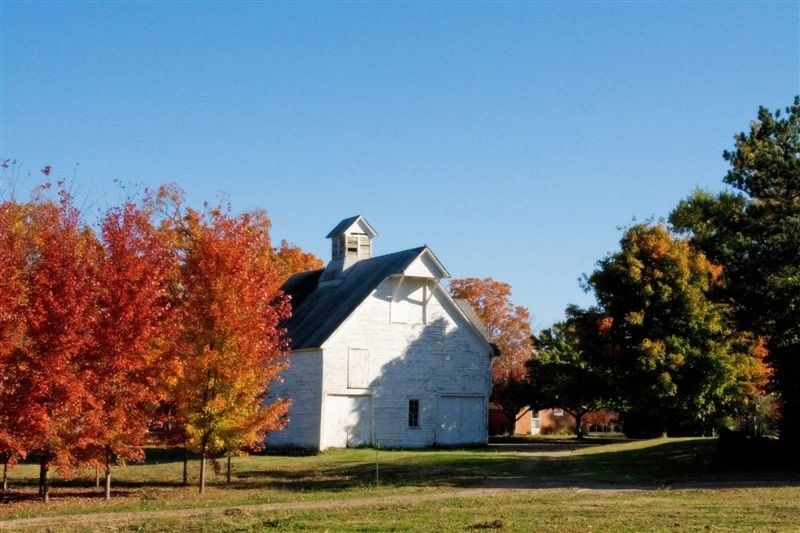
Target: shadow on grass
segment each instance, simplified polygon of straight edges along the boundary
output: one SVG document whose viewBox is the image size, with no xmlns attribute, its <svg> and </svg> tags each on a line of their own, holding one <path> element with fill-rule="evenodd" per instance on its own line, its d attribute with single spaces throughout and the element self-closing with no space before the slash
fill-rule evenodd
<svg viewBox="0 0 800 533">
<path fill-rule="evenodd" d="M 573 488 L 658 488 L 671 486 L 720 488 L 729 487 L 800 486 L 800 469 L 779 464 L 755 464 L 751 461 L 735 466 L 715 462 L 716 441 L 712 439 L 682 441 L 665 441 L 636 449 L 602 451 L 607 442 L 575 441 L 537 442 L 524 449 L 524 445 L 515 444 L 509 454 L 504 446 L 493 446 L 480 450 L 470 450 L 463 454 L 416 454 L 409 460 L 378 463 L 381 486 L 432 486 L 502 488 L 526 487 Z M 237 475 L 278 490 L 342 490 L 375 483 L 375 462 L 365 462 L 360 464 L 318 466 L 312 469 L 292 471 L 289 475 L 252 470 Z M 567 454 L 558 456 L 536 455 L 537 452 L 566 452 L 596 447 L 592 453 Z"/>
<path fill-rule="evenodd" d="M 691 488 L 759 487 L 764 486 L 800 486 L 800 469 L 779 464 L 761 465 L 746 461 L 733 466 L 714 461 L 717 441 L 713 439 L 646 441 L 637 446 L 634 440 L 629 448 L 624 445 L 610 448 L 607 439 L 587 439 L 583 441 L 560 439 L 458 450 L 431 450 L 402 453 L 384 451 L 360 453 L 352 450 L 326 452 L 315 457 L 284 464 L 273 462 L 260 466 L 258 456 L 235 465 L 232 484 L 212 482 L 215 487 L 236 490 L 272 490 L 296 492 L 321 491 L 338 492 L 379 485 L 386 487 L 575 488 L 623 489 L 628 488 L 655 489 L 664 487 Z M 114 490 L 120 496 L 144 488 L 181 488 L 180 479 L 127 479 L 121 475 L 114 479 Z M 148 465 L 154 466 L 183 459 L 183 451 L 148 450 Z M 87 486 L 84 478 L 70 481 L 53 480 L 53 488 L 71 487 L 70 495 Z M 100 497 L 99 491 L 81 491 L 82 497 Z M 194 461 L 190 468 L 195 471 L 198 465 Z"/>
<path fill-rule="evenodd" d="M 750 463 L 739 466 L 721 465 L 714 462 L 715 439 L 683 441 L 667 441 L 637 449 L 601 451 L 606 442 L 588 441 L 542 441 L 527 446 L 514 443 L 511 451 L 500 445 L 478 450 L 469 450 L 462 454 L 415 454 L 413 460 L 401 462 L 378 463 L 380 484 L 386 486 L 431 486 L 501 488 L 658 488 L 670 486 L 725 487 L 800 486 L 800 470 L 774 465 L 770 469 Z M 364 462 L 359 464 L 320 465 L 314 468 L 284 472 L 250 470 L 239 472 L 237 476 L 269 488 L 294 491 L 322 490 L 337 491 L 376 483 L 376 462 Z M 602 448 L 594 453 L 554 456 L 535 456 L 537 452 L 565 452 L 589 448 Z"/>
<path fill-rule="evenodd" d="M 527 453 L 552 452 L 569 452 L 578 450 L 598 447 L 626 442 L 631 442 L 630 439 L 618 438 L 614 439 L 610 438 L 591 438 L 589 437 L 581 439 L 574 438 L 530 439 L 514 437 L 498 437 L 490 439 L 490 448 L 496 449 L 500 451 L 509 451 Z"/>
<path fill-rule="evenodd" d="M 99 489 L 90 489 L 83 486 L 78 489 L 74 488 L 68 491 L 51 490 L 50 498 L 53 503 L 61 500 L 76 499 L 102 501 L 106 495 Z M 40 496 L 35 492 L 27 491 L 23 492 L 11 490 L 0 497 L 0 503 L 7 504 L 30 502 L 40 503 L 42 501 Z M 111 491 L 112 499 L 129 497 L 133 495 L 133 490 L 119 490 L 115 489 Z M 59 485 L 60 488 L 65 488 L 65 485 Z"/>
</svg>

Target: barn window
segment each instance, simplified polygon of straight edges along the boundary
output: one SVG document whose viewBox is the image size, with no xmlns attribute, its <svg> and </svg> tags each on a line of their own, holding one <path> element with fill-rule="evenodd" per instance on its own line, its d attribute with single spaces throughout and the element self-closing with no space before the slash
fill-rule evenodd
<svg viewBox="0 0 800 533">
<path fill-rule="evenodd" d="M 350 348 L 348 354 L 348 388 L 367 388 L 369 384 L 369 353 L 367 349 Z"/>
<path fill-rule="evenodd" d="M 408 406 L 408 427 L 415 428 L 419 427 L 419 399 L 409 399 Z"/>
</svg>

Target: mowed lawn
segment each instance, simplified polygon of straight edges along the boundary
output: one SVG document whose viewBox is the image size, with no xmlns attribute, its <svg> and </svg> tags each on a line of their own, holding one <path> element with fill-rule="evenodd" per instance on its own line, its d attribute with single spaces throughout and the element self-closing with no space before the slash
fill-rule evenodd
<svg viewBox="0 0 800 533">
<path fill-rule="evenodd" d="M 182 467 L 178 454 L 167 450 L 149 449 L 147 464 L 114 469 L 114 499 L 106 503 L 94 485 L 94 472 L 81 472 L 71 481 L 53 480 L 51 504 L 45 505 L 36 500 L 37 465 L 21 464 L 10 471 L 11 492 L 0 507 L 0 529 L 27 525 L 13 520 L 34 517 L 52 517 L 30 526 L 34 529 L 67 530 L 94 530 L 108 526 L 113 530 L 298 531 L 718 531 L 733 530 L 800 531 L 800 472 L 778 465 L 764 469 L 752 463 L 737 469 L 714 462 L 715 439 L 660 439 L 637 441 L 590 440 L 586 442 L 542 439 L 524 445 L 510 444 L 463 450 L 400 451 L 364 449 L 331 451 L 311 456 L 264 455 L 233 459 L 233 482 L 225 484 L 224 467 L 216 476 L 212 470 L 206 495 L 200 497 L 195 487 L 180 486 Z M 196 482 L 197 460 L 190 462 L 190 483 Z M 57 517 L 67 515 L 95 515 L 64 521 Z M 177 509 L 200 509 L 194 514 L 177 513 Z M 104 513 L 117 513 L 114 521 Z"/>
</svg>

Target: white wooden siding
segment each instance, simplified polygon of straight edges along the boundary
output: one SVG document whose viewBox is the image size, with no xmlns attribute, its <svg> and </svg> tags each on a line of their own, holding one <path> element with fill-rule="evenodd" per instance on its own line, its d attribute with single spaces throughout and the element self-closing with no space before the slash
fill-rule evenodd
<svg viewBox="0 0 800 533">
<path fill-rule="evenodd" d="M 481 404 L 484 414 L 460 421 L 462 436 L 452 436 L 453 444 L 487 442 L 486 414 L 491 384 L 489 367 L 490 355 L 486 344 L 479 340 L 438 284 L 426 304 L 426 323 L 398 323 L 391 320 L 392 283 L 387 279 L 375 290 L 324 345 L 324 394 L 352 395 L 352 389 L 348 389 L 348 356 L 351 346 L 369 350 L 369 386 L 367 390 L 372 396 L 372 421 L 374 442 L 380 446 L 395 447 L 427 447 L 436 443 L 439 426 L 439 401 L 442 394 L 466 396 Z M 408 428 L 408 398 L 420 399 L 419 428 Z M 322 443 L 342 441 L 342 437 L 328 433 L 339 431 L 327 422 L 323 426 Z M 406 282 L 415 283 L 418 291 L 427 280 L 406 278 Z"/>
<path fill-rule="evenodd" d="M 279 397 L 288 397 L 292 402 L 288 412 L 289 424 L 282 430 L 270 433 L 266 440 L 267 446 L 282 447 L 297 447 L 319 449 L 320 443 L 321 410 L 322 402 L 322 377 L 323 367 L 321 350 L 295 352 L 288 357 L 290 366 L 280 374 L 284 381 L 271 383 L 265 402 L 270 403 Z"/>
</svg>

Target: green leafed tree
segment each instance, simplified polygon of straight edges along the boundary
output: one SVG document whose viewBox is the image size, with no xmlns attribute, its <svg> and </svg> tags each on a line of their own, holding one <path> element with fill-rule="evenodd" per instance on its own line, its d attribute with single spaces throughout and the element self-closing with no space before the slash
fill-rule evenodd
<svg viewBox="0 0 800 533">
<path fill-rule="evenodd" d="M 761 107 L 749 130 L 736 135 L 734 149 L 722 155 L 731 165 L 723 181 L 734 189 L 716 195 L 698 190 L 673 211 L 669 219 L 676 229 L 690 235 L 693 244 L 714 261 L 725 266 L 725 274 L 717 296 L 734 307 L 740 327 L 766 337 L 770 363 L 774 369 L 774 384 L 782 399 L 783 422 L 780 436 L 791 442 L 800 441 L 800 97 L 796 97 L 793 104 L 782 113 Z"/>
<path fill-rule="evenodd" d="M 589 310 L 570 309 L 571 321 L 578 332 L 580 349 L 590 365 L 615 393 L 617 406 L 625 416 L 626 431 L 642 435 L 665 435 L 667 430 L 693 433 L 705 430 L 714 419 L 741 406 L 746 382 L 765 379 L 763 373 L 753 372 L 750 344 L 731 327 L 726 307 L 712 300 L 708 295 L 719 281 L 722 269 L 694 250 L 687 241 L 676 239 L 664 225 L 637 224 L 626 230 L 620 242 L 620 250 L 601 260 L 596 271 L 586 279 L 586 288 L 594 292 L 599 306 Z"/>
<path fill-rule="evenodd" d="M 540 408 L 560 407 L 575 418 L 577 437 L 583 438 L 583 419 L 586 414 L 602 407 L 608 395 L 606 382 L 581 354 L 575 329 L 570 324 L 562 322 L 542 331 L 535 339 L 535 347 L 536 357 L 528 362 L 530 404 Z"/>
</svg>

